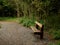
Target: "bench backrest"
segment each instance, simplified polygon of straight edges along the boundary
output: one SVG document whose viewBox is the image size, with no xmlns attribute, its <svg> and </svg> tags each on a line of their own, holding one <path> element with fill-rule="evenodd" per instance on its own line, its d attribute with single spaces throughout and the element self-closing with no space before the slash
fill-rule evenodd
<svg viewBox="0 0 60 45">
<path fill-rule="evenodd" d="M 36 21 L 35 22 L 37 30 L 38 29 L 42 32 L 43 32 L 44 25 Z M 39 28 L 40 28 L 41 29 L 39 29 Z"/>
<path fill-rule="evenodd" d="M 43 25 L 40 23 L 36 21 L 35 24 L 39 26 L 41 29 Z"/>
<path fill-rule="evenodd" d="M 44 25 L 36 21 L 35 20 L 36 27 L 39 31 L 40 30 L 41 35 L 40 36 L 41 39 L 43 39 L 43 35 Z M 39 30 L 39 28 L 40 28 L 40 29 Z"/>
</svg>

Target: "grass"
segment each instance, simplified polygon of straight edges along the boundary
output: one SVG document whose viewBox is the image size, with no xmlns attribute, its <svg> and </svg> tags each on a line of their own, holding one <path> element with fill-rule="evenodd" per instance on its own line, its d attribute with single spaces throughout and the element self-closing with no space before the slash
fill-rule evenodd
<svg viewBox="0 0 60 45">
<path fill-rule="evenodd" d="M 9 21 L 18 22 L 18 18 L 14 17 L 0 17 L 0 21 Z M 1 25 L 0 23 L 0 27 L 1 29 Z"/>
<path fill-rule="evenodd" d="M 51 42 L 47 45 L 60 45 L 60 41 L 57 42 L 53 43 L 55 42 Z"/>
<path fill-rule="evenodd" d="M 49 32 L 49 34 L 53 36 L 52 38 L 56 40 L 59 40 L 60 38 L 60 30 L 52 29 L 50 29 Z"/>
<path fill-rule="evenodd" d="M 0 21 L 13 21 L 18 22 L 18 19 L 20 18 L 12 17 L 0 17 Z"/>
<path fill-rule="evenodd" d="M 1 29 L 1 25 L 0 23 L 0 27 Z"/>
</svg>

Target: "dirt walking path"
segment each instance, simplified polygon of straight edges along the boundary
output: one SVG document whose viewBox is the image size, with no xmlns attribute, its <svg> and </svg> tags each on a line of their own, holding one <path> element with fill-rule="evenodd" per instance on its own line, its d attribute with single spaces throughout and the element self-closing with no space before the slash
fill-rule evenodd
<svg viewBox="0 0 60 45">
<path fill-rule="evenodd" d="M 48 42 L 50 41 L 46 40 L 41 40 L 33 35 L 33 31 L 31 29 L 24 27 L 21 25 L 17 23 L 13 22 L 0 22 L 1 26 L 0 33 L 0 45 L 48 45 Z"/>
</svg>

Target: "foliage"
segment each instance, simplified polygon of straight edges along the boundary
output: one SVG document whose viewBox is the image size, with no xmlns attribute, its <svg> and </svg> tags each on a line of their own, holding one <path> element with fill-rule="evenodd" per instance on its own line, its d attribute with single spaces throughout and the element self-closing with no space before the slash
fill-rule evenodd
<svg viewBox="0 0 60 45">
<path fill-rule="evenodd" d="M 20 20 L 19 21 L 20 21 L 20 23 L 22 23 L 23 25 L 28 27 L 28 26 L 34 25 L 34 22 L 35 20 L 40 21 L 41 23 L 44 23 L 45 26 L 45 29 L 49 30 L 49 29 L 57 29 L 57 30 L 60 30 L 60 1 L 59 0 L 0 0 L 0 13 L 1 14 L 0 17 L 4 17 L 5 16 L 5 17 L 10 17 L 11 16 L 11 17 L 16 17 L 17 16 L 20 17 Z M 60 34 L 56 32 L 56 35 L 55 35 L 54 31 L 53 34 L 55 38 L 59 38 L 59 36 Z M 0 18 L 0 20 L 3 20 L 3 19 L 6 20 L 6 18 L 4 18 L 2 19 L 2 18 Z M 52 30 L 55 31 L 55 30 Z M 25 16 L 26 16 L 26 17 Z M 21 18 L 22 17 L 22 18 Z M 7 19 L 8 19 L 8 18 Z M 58 32 L 59 32 L 59 31 Z M 56 36 L 57 35 L 57 36 Z"/>
<path fill-rule="evenodd" d="M 23 17 L 19 19 L 20 23 L 27 27 L 34 25 L 34 21 L 32 19 L 25 17 Z"/>
<path fill-rule="evenodd" d="M 27 16 L 31 17 L 33 15 L 39 18 L 37 20 L 41 19 L 45 19 L 46 18 L 50 15 L 51 15 L 55 14 L 54 15 L 58 14 L 58 13 L 60 9 L 59 3 L 60 5 L 59 0 L 0 0 L 0 6 L 1 12 L 5 13 L 3 12 L 9 13 L 8 14 L 8 15 L 11 14 L 11 17 L 13 13 L 12 12 L 16 13 L 14 15 L 16 16 L 16 14 L 18 15 L 19 13 L 20 17 L 22 15 L 23 16 Z M 6 7 L 10 8 L 9 9 L 5 9 L 5 8 Z M 6 10 L 10 10 L 12 11 L 8 11 L 6 12 Z M 4 8 L 5 10 L 4 12 Z M 14 11 L 13 12 L 13 10 L 14 10 Z M 4 14 L 3 13 L 3 15 L 4 15 Z"/>
<path fill-rule="evenodd" d="M 47 30 L 49 27 L 49 29 L 53 28 L 54 29 L 60 29 L 60 23 L 59 19 L 60 21 L 60 16 L 59 15 L 55 15 L 55 18 L 54 16 L 50 16 L 47 18 L 46 19 L 46 24 Z"/>
<path fill-rule="evenodd" d="M 55 43 L 51 42 L 47 45 L 60 45 L 60 41 Z"/>
<path fill-rule="evenodd" d="M 59 40 L 60 38 L 60 30 L 52 29 L 49 31 L 50 35 L 54 36 L 53 37 L 53 39 Z"/>
<path fill-rule="evenodd" d="M 14 17 L 0 17 L 0 21 L 14 21 L 18 22 L 18 18 Z"/>
<path fill-rule="evenodd" d="M 15 5 L 10 2 L 12 1 L 6 0 L 0 0 L 0 15 L 1 13 L 0 17 L 5 17 L 3 16 L 7 17 L 11 16 L 9 17 L 14 17 L 14 14 L 16 17 L 16 14 Z"/>
</svg>

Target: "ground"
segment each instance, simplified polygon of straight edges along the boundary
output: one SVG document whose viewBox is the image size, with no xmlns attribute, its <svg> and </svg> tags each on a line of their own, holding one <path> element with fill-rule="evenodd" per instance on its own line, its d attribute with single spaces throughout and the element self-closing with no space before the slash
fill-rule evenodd
<svg viewBox="0 0 60 45">
<path fill-rule="evenodd" d="M 0 22 L 1 27 L 0 32 L 0 45 L 48 45 L 50 42 L 47 36 L 46 37 L 46 33 L 43 40 L 39 39 L 39 36 L 34 35 L 32 30 L 28 28 L 24 27 L 21 25 L 15 22 Z"/>
</svg>

